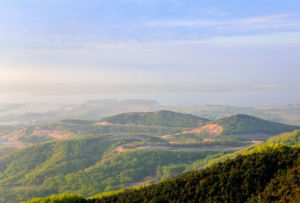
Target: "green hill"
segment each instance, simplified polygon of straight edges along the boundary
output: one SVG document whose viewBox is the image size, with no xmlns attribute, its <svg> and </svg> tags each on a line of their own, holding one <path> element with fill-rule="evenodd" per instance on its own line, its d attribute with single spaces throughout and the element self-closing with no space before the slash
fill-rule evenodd
<svg viewBox="0 0 300 203">
<path fill-rule="evenodd" d="M 136 125 L 157 126 L 180 127 L 186 127 L 188 128 L 193 127 L 197 127 L 204 124 L 210 120 L 202 118 L 190 114 L 186 114 L 169 111 L 161 110 L 162 111 L 154 112 L 145 112 L 125 113 L 105 118 L 101 121 L 103 121 L 115 124 L 123 124 Z"/>
<path fill-rule="evenodd" d="M 261 153 L 255 153 L 245 156 L 240 156 L 232 160 L 217 164 L 209 168 L 199 171 L 188 173 L 162 183 L 145 187 L 141 189 L 129 191 L 103 198 L 99 200 L 95 200 L 96 203 L 105 202 L 196 202 L 248 202 L 246 201 L 262 198 L 265 202 L 284 200 L 296 201 L 299 200 L 299 191 L 297 188 L 300 186 L 299 181 L 300 175 L 293 176 L 294 171 L 300 172 L 299 164 L 300 148 L 294 148 L 283 147 L 276 149 Z M 272 182 L 278 180 L 282 180 L 276 187 L 274 184 L 271 192 L 268 186 Z M 277 187 L 287 191 L 281 191 L 283 195 L 278 195 Z M 283 184 L 288 182 L 288 186 Z"/>
<path fill-rule="evenodd" d="M 87 196 L 92 195 L 98 192 L 115 190 L 125 188 L 139 181 L 150 180 L 148 183 L 153 182 L 150 177 L 169 177 L 184 172 L 201 168 L 209 162 L 207 167 L 203 170 L 199 171 L 189 172 L 156 185 L 149 186 L 136 190 L 103 193 L 93 197 L 101 200 L 89 200 L 89 202 L 137 202 L 144 201 L 149 202 L 154 201 L 170 202 L 174 198 L 181 202 L 185 202 L 192 199 L 207 202 L 247 202 L 245 201 L 259 202 L 261 198 L 266 202 L 270 202 L 276 200 L 281 200 L 285 202 L 293 198 L 299 198 L 296 188 L 300 186 L 299 168 L 299 156 L 300 148 L 292 148 L 281 144 L 291 145 L 299 145 L 300 129 L 290 133 L 286 133 L 269 139 L 265 143 L 257 145 L 253 145 L 247 148 L 228 155 L 221 156 L 221 158 L 213 159 L 221 154 L 208 152 L 197 153 L 158 151 L 134 151 L 126 153 L 122 153 L 106 156 L 102 156 L 101 161 L 80 172 L 75 172 L 62 176 L 48 177 L 45 182 L 36 185 L 43 185 L 47 190 L 36 192 L 30 192 L 31 196 L 44 196 L 49 194 L 66 192 L 66 191 L 78 193 Z M 30 197 L 27 192 L 21 199 Z M 80 201 L 87 202 L 82 196 Z M 68 194 L 62 197 L 68 199 Z M 50 198 L 63 198 L 55 196 Z M 27 168 L 27 164 L 23 165 Z M 281 193 L 277 193 L 280 189 Z M 39 199 L 38 202 L 43 200 Z"/>
<path fill-rule="evenodd" d="M 271 138 L 267 140 L 266 144 L 270 144 L 283 143 L 291 146 L 294 145 L 300 144 L 300 130 L 296 130 L 294 131 L 289 133 L 285 133 Z"/>
<path fill-rule="evenodd" d="M 19 137 L 30 143 L 38 138 L 44 143 L 31 145 L 25 149 L 4 151 L 0 157 L 0 202 L 15 202 L 19 200 L 24 200 L 37 196 L 45 196 L 67 192 L 72 192 L 87 196 L 93 195 L 100 192 L 117 190 L 142 184 L 154 183 L 192 170 L 200 169 L 208 163 L 213 163 L 243 154 L 256 147 L 255 145 L 233 154 L 225 155 L 240 148 L 235 147 L 243 145 L 232 145 L 237 141 L 237 137 L 244 137 L 249 134 L 265 134 L 269 137 L 277 133 L 289 131 L 298 127 L 268 121 L 244 115 L 236 115 L 212 122 L 195 116 L 166 111 L 144 113 L 132 113 L 122 114 L 104 119 L 104 124 L 100 122 L 80 120 L 67 120 L 29 128 Z M 221 135 L 215 135 L 211 140 L 215 139 L 215 143 L 202 141 L 204 136 L 197 136 L 193 133 L 205 126 L 212 124 L 219 125 L 224 129 Z M 293 135 L 287 134 L 268 140 L 268 144 L 279 143 L 283 142 L 291 145 L 299 143 L 299 131 L 294 131 Z M 249 146 L 250 140 L 239 140 L 245 146 Z M 61 140 L 56 140 L 59 135 Z M 192 141 L 187 143 L 188 138 Z"/>
<path fill-rule="evenodd" d="M 227 154 L 223 156 L 219 157 L 215 159 L 210 160 L 206 165 L 206 166 L 210 166 L 214 164 L 225 160 L 234 158 L 242 154 L 246 154 L 254 150 L 263 146 L 266 146 L 276 144 L 284 144 L 290 146 L 296 145 L 300 145 L 300 130 L 295 130 L 295 131 L 287 133 L 284 133 L 280 135 L 273 137 L 270 138 L 264 143 L 253 145 L 250 146 L 232 153 Z"/>
<path fill-rule="evenodd" d="M 122 152 L 116 151 L 116 148 L 125 144 L 140 140 L 130 137 L 126 139 L 113 135 L 87 136 L 64 140 L 56 140 L 30 146 L 26 148 L 15 151 L 10 154 L 0 158 L 0 202 L 7 203 L 28 199 L 38 196 L 45 196 L 67 192 L 72 192 L 88 196 L 105 191 L 116 190 L 135 185 L 156 182 L 160 180 L 164 174 L 180 174 L 184 170 L 179 167 L 169 172 L 167 168 L 171 165 L 188 165 L 197 160 L 211 159 L 224 154 L 224 152 L 216 151 L 174 151 L 149 149 L 141 150 L 136 149 Z M 146 142 L 151 142 L 151 137 L 143 136 Z"/>
<path fill-rule="evenodd" d="M 286 201 L 282 202 L 288 202 L 285 196 L 289 196 L 290 193 L 294 193 L 293 198 L 297 198 L 300 199 L 300 190 L 295 190 L 296 187 L 300 188 L 300 158 L 298 155 L 298 162 L 291 168 L 287 170 L 287 174 L 285 169 L 283 175 L 281 170 L 279 174 L 271 180 L 265 190 L 258 195 L 248 201 L 255 202 L 259 202 L 260 198 L 266 199 L 268 200 L 264 202 L 271 202 L 271 197 L 276 196 L 277 200 L 281 198 Z M 234 159 L 242 155 L 246 156 L 250 154 L 261 153 L 268 153 L 271 151 L 278 150 L 276 151 L 284 150 L 292 146 L 300 146 L 300 130 L 296 130 L 289 133 L 285 133 L 268 139 L 265 143 L 260 144 L 252 145 L 246 148 L 220 157 L 209 161 L 206 168 L 210 168 L 215 164 Z M 197 161 L 189 166 L 187 164 L 186 169 L 193 167 L 194 170 L 202 167 L 206 164 L 200 162 L 196 165 Z M 277 193 L 280 189 L 281 193 Z M 295 179 L 296 176 L 299 179 Z M 101 195 L 98 196 L 101 197 Z"/>
<path fill-rule="evenodd" d="M 227 146 L 248 146 L 252 140 L 264 141 L 265 139 L 284 132 L 289 132 L 300 128 L 300 127 L 268 121 L 245 115 L 236 115 L 228 117 L 215 121 L 211 121 L 191 115 L 167 111 L 157 111 L 159 112 L 136 113 L 126 113 L 106 118 L 99 122 L 95 121 L 70 119 L 46 124 L 28 127 L 28 128 L 16 131 L 10 135 L 15 139 L 8 142 L 15 142 L 15 147 L 21 143 L 24 145 L 36 144 L 55 139 L 67 139 L 85 135 L 115 134 L 140 135 L 140 134 L 156 137 L 160 137 L 170 144 L 189 147 L 192 146 L 221 146 L 225 144 Z M 7 137 L 0 137 L 0 143 L 7 142 Z"/>
<path fill-rule="evenodd" d="M 217 120 L 213 122 L 223 127 L 223 131 L 222 134 L 225 135 L 233 135 L 254 134 L 263 134 L 276 135 L 285 132 L 289 132 L 300 128 L 299 126 L 288 125 L 270 121 L 265 120 L 250 116 L 241 114 L 237 114 L 232 116 Z"/>
<path fill-rule="evenodd" d="M 77 202 L 101 203 L 110 202 L 134 203 L 143 202 L 238 202 L 299 202 L 300 200 L 300 147 L 276 146 L 271 147 L 265 146 L 258 150 L 243 156 L 239 156 L 234 159 L 213 165 L 214 166 L 198 171 L 190 172 L 157 184 L 146 186 L 141 188 L 122 191 L 105 195 L 97 199 L 84 200 L 84 198 L 69 195 L 65 195 L 62 202 L 66 202 L 77 199 Z M 59 199 L 58 195 L 53 197 L 41 199 L 34 199 L 26 203 L 48 202 L 52 199 Z"/>
</svg>

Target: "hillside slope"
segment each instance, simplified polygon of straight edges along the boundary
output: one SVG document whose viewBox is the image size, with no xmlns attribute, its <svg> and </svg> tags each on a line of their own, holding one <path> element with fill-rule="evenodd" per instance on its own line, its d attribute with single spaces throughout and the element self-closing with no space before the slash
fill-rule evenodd
<svg viewBox="0 0 300 203">
<path fill-rule="evenodd" d="M 295 131 L 287 133 L 284 133 L 280 135 L 273 137 L 269 138 L 266 142 L 259 144 L 252 145 L 243 149 L 237 151 L 232 153 L 229 153 L 223 156 L 219 157 L 215 159 L 210 160 L 206 165 L 206 167 L 210 166 L 216 163 L 218 163 L 224 161 L 228 159 L 232 159 L 242 154 L 246 154 L 261 147 L 276 144 L 282 144 L 290 146 L 299 145 L 300 145 L 300 130 L 295 130 Z"/>
<path fill-rule="evenodd" d="M 93 195 L 99 192 L 115 190 L 131 186 L 159 181 L 163 175 L 163 170 L 170 165 L 181 165 L 190 164 L 197 160 L 211 159 L 224 154 L 219 151 L 180 151 L 148 149 L 142 150 L 137 149 L 123 152 L 115 151 L 118 146 L 135 141 L 139 141 L 132 137 L 124 138 L 111 135 L 104 135 L 102 136 L 87 136 L 64 140 L 56 140 L 30 146 L 24 149 L 20 149 L 0 158 L 0 202 L 6 203 L 29 199 L 35 196 L 47 196 L 53 194 L 68 192 L 73 192 L 88 196 Z M 172 172 L 172 174 L 179 174 L 184 170 L 179 168 Z M 145 141 L 151 141 L 151 137 L 144 136 Z"/>
<path fill-rule="evenodd" d="M 250 116 L 241 114 L 236 114 L 238 115 L 235 115 L 214 121 L 213 123 L 223 126 L 223 130 L 222 134 L 227 135 L 233 135 L 254 134 L 258 134 L 256 133 L 274 135 L 279 134 L 285 132 L 289 132 L 300 128 L 299 126 L 296 126 L 279 123 L 265 120 Z"/>
<path fill-rule="evenodd" d="M 101 121 L 116 124 L 123 124 L 136 125 L 157 126 L 180 127 L 196 127 L 204 124 L 210 120 L 207 119 L 198 117 L 190 114 L 186 114 L 169 111 L 161 110 L 162 111 L 154 112 L 142 112 L 128 113 L 120 114 L 118 115 L 105 118 Z"/>
<path fill-rule="evenodd" d="M 188 173 L 162 183 L 155 185 L 148 186 L 142 189 L 129 191 L 103 198 L 99 200 L 95 200 L 96 203 L 105 202 L 194 202 L 244 202 L 248 201 L 255 196 L 261 196 L 263 193 L 264 200 L 278 201 L 281 200 L 292 200 L 297 202 L 299 195 L 298 191 L 300 175 L 293 177 L 289 174 L 293 171 L 300 172 L 299 166 L 300 156 L 300 148 L 295 148 L 281 147 L 279 148 L 270 150 L 260 153 L 255 153 L 245 156 L 240 156 L 232 160 L 217 164 L 207 169 L 201 171 Z M 274 181 L 280 179 L 284 180 L 282 184 L 286 183 L 293 184 L 297 186 L 290 191 L 286 191 L 283 195 L 276 195 L 276 186 L 271 192 L 267 187 L 269 183 Z M 288 171 L 286 174 L 282 171 Z M 295 181 L 289 182 L 290 179 Z"/>
<path fill-rule="evenodd" d="M 207 145 L 211 145 L 229 143 L 233 146 L 243 146 L 241 145 L 248 146 L 254 142 L 256 143 L 264 141 L 269 138 L 282 133 L 286 132 L 290 132 L 300 128 L 299 126 L 290 125 L 269 121 L 254 117 L 246 115 L 239 114 L 220 119 L 215 121 L 211 121 L 201 126 L 192 129 L 188 129 L 183 131 L 165 135 L 161 137 L 169 142 L 169 143 L 178 144 L 178 145 L 188 143 L 194 143 Z"/>
<path fill-rule="evenodd" d="M 78 120 L 72 119 L 40 125 L 30 127 L 18 130 L 0 137 L 0 147 L 7 148 L 23 148 L 31 144 L 36 144 L 51 140 L 64 139 L 68 139 L 84 135 L 116 134 L 139 135 L 147 135 L 155 137 L 159 137 L 170 144 L 180 146 L 221 146 L 225 144 L 227 146 L 248 146 L 253 140 L 258 141 L 263 141 L 268 138 L 284 132 L 289 132 L 300 128 L 299 126 L 288 125 L 265 120 L 245 115 L 236 115 L 228 117 L 215 121 L 211 121 L 191 115 L 167 111 L 159 111 L 157 112 L 135 113 L 126 113 L 106 118 L 101 121 Z"/>
<path fill-rule="evenodd" d="M 125 191 L 114 194 L 113 193 L 88 200 L 80 197 L 65 196 L 65 202 L 77 198 L 77 202 L 88 203 L 97 203 L 120 202 L 124 203 L 155 202 L 235 202 L 239 203 L 250 202 L 300 202 L 299 190 L 300 186 L 300 147 L 276 146 L 263 146 L 258 150 L 243 156 L 239 156 L 232 160 L 228 160 L 222 163 L 215 164 L 214 166 L 198 171 L 190 172 L 160 183 L 135 189 Z M 42 199 L 34 199 L 26 203 L 46 202 L 59 197 L 51 197 Z"/>
</svg>

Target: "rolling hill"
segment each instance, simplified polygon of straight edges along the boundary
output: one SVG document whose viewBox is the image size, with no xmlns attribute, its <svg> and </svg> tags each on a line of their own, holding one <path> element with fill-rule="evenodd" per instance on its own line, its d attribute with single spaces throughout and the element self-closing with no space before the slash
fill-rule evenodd
<svg viewBox="0 0 300 203">
<path fill-rule="evenodd" d="M 241 114 L 237 114 L 214 121 L 207 122 L 201 126 L 180 132 L 175 133 L 166 135 L 161 137 L 171 143 L 178 144 L 180 145 L 185 140 L 194 139 L 194 143 L 200 143 L 213 145 L 211 144 L 216 143 L 232 143 L 232 145 L 246 145 L 253 141 L 258 142 L 264 141 L 269 138 L 276 135 L 286 132 L 290 132 L 297 129 L 300 129 L 300 127 L 298 126 L 283 124 L 271 121 L 264 120 L 259 118 Z"/>
<path fill-rule="evenodd" d="M 95 203 L 120 202 L 124 203 L 153 202 L 238 202 L 300 202 L 300 190 L 300 147 L 276 146 L 264 146 L 258 148 L 250 153 L 212 166 L 203 170 L 190 172 L 176 177 L 160 183 L 139 188 L 122 191 L 115 193 L 108 193 L 104 195 L 95 196 L 87 200 L 82 197 L 74 195 L 66 195 L 54 196 L 47 198 L 36 198 L 26 203 L 48 202 L 60 198 L 65 202 L 73 200 L 84 203 Z"/>
<path fill-rule="evenodd" d="M 156 112 L 139 112 L 119 114 L 119 115 L 109 117 L 102 119 L 102 122 L 106 122 L 114 124 L 131 125 L 137 125 L 156 126 L 179 127 L 191 128 L 192 127 L 197 127 L 206 123 L 210 120 L 207 119 L 198 117 L 190 114 L 186 114 L 169 111 L 163 110 Z"/>
<path fill-rule="evenodd" d="M 222 155 L 227 152 L 218 150 L 213 151 L 207 150 L 191 151 L 150 149 L 136 149 L 121 152 L 117 150 L 122 145 L 136 141 L 140 138 L 131 136 L 123 138 L 115 135 L 103 135 L 101 136 L 84 136 L 76 138 L 63 140 L 55 140 L 33 145 L 23 149 L 16 150 L 0 158 L 0 202 L 7 203 L 19 200 L 25 200 L 35 196 L 45 196 L 70 191 L 88 196 L 93 195 L 101 191 L 107 191 L 120 189 L 125 187 L 154 182 L 161 180 L 162 176 L 169 174 L 168 171 L 174 165 L 188 165 L 198 160 L 206 161 Z M 144 141 L 153 144 L 161 141 L 151 137 L 143 136 Z M 185 169 L 179 167 L 172 170 L 172 174 L 179 174 Z"/>
<path fill-rule="evenodd" d="M 287 133 L 284 133 L 280 135 L 273 137 L 269 138 L 266 142 L 260 144 L 252 145 L 243 149 L 236 151 L 237 152 L 227 154 L 223 156 L 219 157 L 215 159 L 210 160 L 206 165 L 206 167 L 213 165 L 213 164 L 237 157 L 237 156 L 242 154 L 246 154 L 258 148 L 263 146 L 267 146 L 277 144 L 282 144 L 290 146 L 297 145 L 299 145 L 300 143 L 300 130 L 295 130 L 295 131 Z"/>
<path fill-rule="evenodd" d="M 5 202 L 9 199 L 25 200 L 35 196 L 44 196 L 66 192 L 73 192 L 87 196 L 93 195 L 99 192 L 115 190 L 142 184 L 158 182 L 162 179 L 173 177 L 182 173 L 201 168 L 205 165 L 236 157 L 261 145 L 254 145 L 232 154 L 229 153 L 247 146 L 253 142 L 243 141 L 245 146 L 233 147 L 235 143 L 224 139 L 230 135 L 215 134 L 218 140 L 214 143 L 208 143 L 201 141 L 203 137 L 197 135 L 199 127 L 174 127 L 121 124 L 113 124 L 101 125 L 97 122 L 80 120 L 65 120 L 54 124 L 31 128 L 26 130 L 27 134 L 37 136 L 36 132 L 54 131 L 58 130 L 71 132 L 77 135 L 61 139 L 55 139 L 14 151 L 8 150 L 0 159 L 0 201 Z M 279 131 L 293 129 L 293 126 L 275 123 L 243 115 L 237 115 L 203 124 L 200 128 L 210 125 L 220 125 L 225 129 L 233 129 L 238 126 L 248 128 L 245 132 L 258 133 L 272 133 L 276 131 L 268 130 L 270 126 L 275 128 Z M 278 136 L 267 141 L 268 145 L 278 142 L 298 144 L 299 131 Z M 178 145 L 165 138 L 165 133 L 174 132 L 175 138 L 183 139 L 184 143 L 187 139 L 197 139 L 201 145 L 190 144 Z M 247 127 L 247 121 L 251 124 Z M 177 132 L 182 135 L 175 135 Z"/>
<path fill-rule="evenodd" d="M 102 198 L 94 201 L 95 203 L 106 202 L 200 202 L 248 202 L 262 200 L 266 202 L 275 201 L 286 201 L 288 202 L 300 200 L 299 192 L 300 168 L 300 148 L 278 147 L 280 148 L 270 149 L 267 151 L 254 153 L 247 155 L 238 157 L 232 160 L 217 164 L 209 168 L 199 171 L 191 172 L 158 184 L 144 187 L 140 189 L 123 192 L 118 194 Z"/>
<path fill-rule="evenodd" d="M 51 123 L 33 126 L 27 128 L 19 129 L 11 133 L 0 136 L 0 148 L 23 148 L 30 145 L 52 140 L 71 139 L 79 136 L 90 135 L 101 135 L 105 134 L 116 135 L 121 135 L 125 137 L 145 135 L 153 137 L 163 142 L 163 146 L 168 145 L 172 147 L 213 147 L 216 149 L 226 147 L 237 147 L 248 146 L 255 142 L 261 142 L 272 136 L 285 132 L 289 132 L 300 128 L 300 127 L 265 120 L 245 115 L 238 114 L 214 121 L 210 121 L 206 119 L 197 117 L 193 115 L 179 113 L 167 111 L 157 111 L 159 112 L 136 113 L 127 113 L 105 118 L 101 121 L 69 119 Z M 152 147 L 147 143 L 140 142 L 135 146 L 144 147 Z M 143 138 L 138 139 L 143 140 Z"/>
<path fill-rule="evenodd" d="M 220 125 L 223 129 L 222 134 L 227 135 L 238 135 L 257 134 L 261 134 L 276 135 L 285 132 L 289 132 L 294 130 L 299 129 L 299 126 L 295 126 L 283 124 L 275 122 L 265 120 L 250 116 L 241 114 L 237 114 L 232 116 L 217 120 L 212 123 L 214 123 Z"/>
</svg>

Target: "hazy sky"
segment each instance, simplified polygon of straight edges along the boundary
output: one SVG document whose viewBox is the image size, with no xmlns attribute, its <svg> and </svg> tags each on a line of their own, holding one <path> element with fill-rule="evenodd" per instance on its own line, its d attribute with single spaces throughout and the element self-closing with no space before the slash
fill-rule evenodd
<svg viewBox="0 0 300 203">
<path fill-rule="evenodd" d="M 158 84 L 181 86 L 214 87 L 228 87 L 238 90 L 241 86 L 276 89 L 287 88 L 298 89 L 300 85 L 300 0 L 294 0 L 185 0 L 43 0 L 0 0 L 0 81 L 2 85 L 1 92 L 7 87 L 13 88 L 24 87 L 20 84 L 43 85 L 55 83 L 64 85 L 73 83 L 89 85 L 98 84 L 143 84 L 147 85 Z"/>
</svg>

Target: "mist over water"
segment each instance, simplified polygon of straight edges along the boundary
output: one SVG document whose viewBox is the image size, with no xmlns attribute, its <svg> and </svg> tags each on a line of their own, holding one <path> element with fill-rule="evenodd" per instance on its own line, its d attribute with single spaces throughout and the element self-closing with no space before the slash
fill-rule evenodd
<svg viewBox="0 0 300 203">
<path fill-rule="evenodd" d="M 146 93 L 136 93 L 92 94 L 83 95 L 79 94 L 75 95 L 63 95 L 55 96 L 57 95 L 46 96 L 36 95 L 29 93 L 17 93 L 0 93 L 0 97 L 1 103 L 45 103 L 54 104 L 58 103 L 73 104 L 80 104 L 90 100 L 114 99 L 123 100 L 129 99 L 152 100 L 158 101 L 161 105 L 176 106 L 203 105 L 221 105 L 244 106 L 276 105 L 296 103 L 300 103 L 300 92 L 178 92 Z"/>
</svg>

